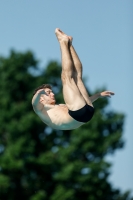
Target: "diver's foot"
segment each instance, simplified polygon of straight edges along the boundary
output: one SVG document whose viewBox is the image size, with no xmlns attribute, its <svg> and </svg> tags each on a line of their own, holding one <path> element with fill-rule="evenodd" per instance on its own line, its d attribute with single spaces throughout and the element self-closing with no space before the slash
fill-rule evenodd
<svg viewBox="0 0 133 200">
<path fill-rule="evenodd" d="M 65 41 L 71 44 L 72 44 L 72 41 L 74 39 L 70 36 L 68 36 L 58 28 L 56 28 L 55 31 L 55 33 L 59 42 Z"/>
</svg>

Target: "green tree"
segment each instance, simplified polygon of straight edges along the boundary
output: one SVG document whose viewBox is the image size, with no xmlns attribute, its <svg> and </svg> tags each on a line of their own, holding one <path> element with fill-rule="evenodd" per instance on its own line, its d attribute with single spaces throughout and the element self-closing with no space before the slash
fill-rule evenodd
<svg viewBox="0 0 133 200">
<path fill-rule="evenodd" d="M 57 102 L 63 102 L 61 81 L 60 79 L 61 67 L 59 63 L 55 62 L 50 62 L 44 70 L 40 70 L 38 61 L 35 57 L 32 52 L 20 53 L 11 50 L 9 57 L 0 57 L 0 200 L 16 200 L 20 199 L 31 200 L 79 200 L 83 199 L 88 200 L 131 200 L 129 191 L 122 194 L 120 190 L 114 188 L 108 180 L 110 173 L 110 163 L 106 162 L 105 157 L 108 153 L 113 153 L 116 149 L 124 147 L 122 138 L 124 118 L 123 114 L 114 112 L 109 110 L 109 103 L 108 99 L 100 99 L 95 102 L 95 116 L 90 122 L 76 130 L 67 131 L 53 130 L 42 123 L 33 111 L 31 103 L 32 95 L 35 88 L 44 83 L 50 83 L 56 95 Z"/>
</svg>

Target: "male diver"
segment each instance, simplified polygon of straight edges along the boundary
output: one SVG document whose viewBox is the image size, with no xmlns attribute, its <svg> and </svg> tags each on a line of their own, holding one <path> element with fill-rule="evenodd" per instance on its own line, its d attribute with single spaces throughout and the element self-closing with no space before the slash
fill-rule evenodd
<svg viewBox="0 0 133 200">
<path fill-rule="evenodd" d="M 58 28 L 56 28 L 55 33 L 60 45 L 62 62 L 62 68 L 61 77 L 63 88 L 63 95 L 65 104 L 57 104 L 51 86 L 48 84 L 44 84 L 36 89 L 32 101 L 32 105 L 35 112 L 40 118 L 43 122 L 49 126 L 54 129 L 67 130 L 75 129 L 86 123 L 91 120 L 94 114 L 94 108 L 92 103 L 100 97 L 110 97 L 115 94 L 110 91 L 106 91 L 90 96 L 89 95 L 82 80 L 82 65 L 80 60 L 72 44 L 73 37 L 68 36 L 64 33 Z"/>
</svg>

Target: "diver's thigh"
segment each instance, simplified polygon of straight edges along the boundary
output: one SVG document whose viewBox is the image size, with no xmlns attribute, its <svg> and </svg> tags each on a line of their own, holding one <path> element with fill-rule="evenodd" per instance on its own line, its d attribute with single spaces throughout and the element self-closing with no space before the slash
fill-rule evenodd
<svg viewBox="0 0 133 200">
<path fill-rule="evenodd" d="M 73 78 L 68 78 L 70 79 L 65 79 L 65 81 L 63 81 L 63 92 L 64 100 L 69 110 L 77 110 L 83 107 L 86 103 L 83 97 L 76 84 Z"/>
<path fill-rule="evenodd" d="M 88 105 L 93 106 L 89 95 L 87 90 L 81 78 L 77 78 L 77 85 L 79 89 L 79 90 L 81 93 L 83 97 Z"/>
</svg>

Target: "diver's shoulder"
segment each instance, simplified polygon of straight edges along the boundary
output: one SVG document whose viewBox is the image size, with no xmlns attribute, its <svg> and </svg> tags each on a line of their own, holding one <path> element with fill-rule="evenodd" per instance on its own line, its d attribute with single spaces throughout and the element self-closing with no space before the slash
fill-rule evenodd
<svg viewBox="0 0 133 200">
<path fill-rule="evenodd" d="M 63 106 L 67 107 L 66 104 L 58 104 L 59 106 Z"/>
</svg>

